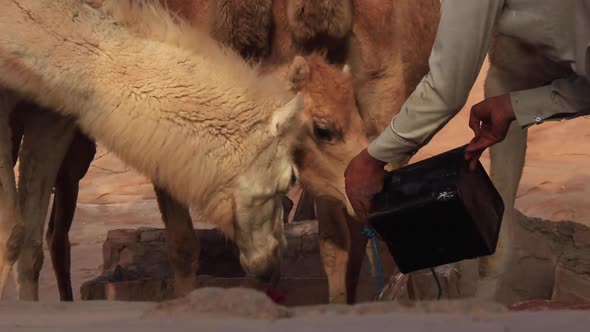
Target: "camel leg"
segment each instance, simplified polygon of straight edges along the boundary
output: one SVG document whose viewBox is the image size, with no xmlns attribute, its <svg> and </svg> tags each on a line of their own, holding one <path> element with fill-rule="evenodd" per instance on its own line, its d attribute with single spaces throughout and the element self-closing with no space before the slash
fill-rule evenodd
<svg viewBox="0 0 590 332">
<path fill-rule="evenodd" d="M 77 130 L 57 175 L 53 205 L 46 233 L 46 239 L 54 271 L 56 277 L 61 301 L 73 301 L 73 295 L 70 272 L 71 264 L 71 248 L 68 234 L 74 217 L 79 189 L 79 182 L 87 172 L 96 152 L 96 147 L 93 141 Z"/>
<path fill-rule="evenodd" d="M 517 123 L 513 122 L 504 141 L 491 147 L 491 179 L 501 195 L 505 205 L 505 211 L 503 217 L 498 245 L 494 255 L 480 259 L 480 280 L 478 284 L 477 296 L 486 299 L 497 299 L 499 286 L 501 278 L 507 267 L 512 251 L 512 230 L 514 221 L 514 208 L 516 196 L 524 165 L 526 151 L 527 133 Z M 500 95 L 521 89 L 516 78 L 512 77 L 509 72 L 498 68 L 492 64 L 488 73 L 485 84 L 485 97 L 487 98 Z"/>
<path fill-rule="evenodd" d="M 349 231 L 350 241 L 349 260 L 347 266 L 346 280 L 347 292 L 347 303 L 351 304 L 356 302 L 356 297 L 358 284 L 362 265 L 366 252 L 368 240 L 362 233 L 363 225 L 358 221 L 346 216 Z"/>
<path fill-rule="evenodd" d="M 0 91 L 0 300 L 6 285 L 12 266 L 16 260 L 21 246 L 24 234 L 24 229 L 21 219 L 14 172 L 12 152 L 13 148 L 10 125 L 10 114 L 16 102 L 14 98 L 6 92 Z"/>
<path fill-rule="evenodd" d="M 188 208 L 175 200 L 166 192 L 154 185 L 155 192 L 166 230 L 168 250 L 169 257 L 174 273 L 174 287 L 176 296 L 181 297 L 191 292 L 197 286 L 197 273 L 199 262 L 200 243 L 194 231 L 191 216 Z"/>
<path fill-rule="evenodd" d="M 345 212 L 340 210 L 341 208 L 339 202 L 329 201 L 325 199 L 317 199 L 316 203 L 318 219 L 320 252 L 321 258 L 328 281 L 329 295 L 329 303 L 349 303 L 347 277 L 349 258 L 349 254 L 351 246 L 348 224 L 345 216 Z"/>
<path fill-rule="evenodd" d="M 72 119 L 62 117 L 47 110 L 41 110 L 34 104 L 24 103 L 16 107 L 22 108 L 19 112 L 27 112 L 24 137 L 20 157 L 19 200 L 25 231 L 25 238 L 17 261 L 15 274 L 18 296 L 22 300 L 38 300 L 38 280 L 44 257 L 42 248 L 44 223 L 46 216 L 52 187 L 55 182 L 59 167 L 70 144 L 75 129 Z"/>
</svg>

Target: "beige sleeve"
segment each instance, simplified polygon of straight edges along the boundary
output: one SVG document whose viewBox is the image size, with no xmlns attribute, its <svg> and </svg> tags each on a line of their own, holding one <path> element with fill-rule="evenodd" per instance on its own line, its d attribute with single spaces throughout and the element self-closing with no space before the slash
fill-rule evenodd
<svg viewBox="0 0 590 332">
<path fill-rule="evenodd" d="M 400 113 L 392 119 L 391 123 L 377 139 L 370 144 L 368 151 L 374 158 L 397 165 L 404 165 L 418 149 L 429 142 L 432 137 L 463 107 L 484 61 L 493 33 L 495 22 L 503 7 L 504 0 L 443 0 L 441 10 L 441 17 L 434 45 L 429 61 L 430 71 L 423 79 L 402 107 Z"/>
<path fill-rule="evenodd" d="M 528 127 L 534 124 L 539 124 L 545 121 L 559 120 L 567 118 L 571 118 L 587 114 L 590 114 L 590 83 L 586 77 L 580 76 L 571 77 L 557 80 L 548 85 L 533 89 L 514 92 L 510 94 L 513 108 L 517 121 L 522 127 Z"/>
</svg>

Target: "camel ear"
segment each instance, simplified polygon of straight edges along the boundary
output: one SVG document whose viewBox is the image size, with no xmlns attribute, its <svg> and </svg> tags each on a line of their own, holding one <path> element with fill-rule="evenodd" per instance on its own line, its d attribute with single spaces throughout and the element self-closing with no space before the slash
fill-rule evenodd
<svg viewBox="0 0 590 332">
<path fill-rule="evenodd" d="M 293 61 L 289 69 L 288 79 L 291 89 L 295 91 L 299 91 L 306 85 L 309 80 L 310 76 L 310 71 L 309 66 L 306 60 L 301 56 L 296 56 Z"/>
<path fill-rule="evenodd" d="M 277 137 L 282 136 L 292 128 L 294 124 L 297 120 L 296 118 L 298 114 L 302 111 L 303 107 L 303 98 L 301 93 L 297 93 L 297 95 L 288 103 L 273 114 L 270 125 L 270 133 L 273 137 Z"/>
</svg>

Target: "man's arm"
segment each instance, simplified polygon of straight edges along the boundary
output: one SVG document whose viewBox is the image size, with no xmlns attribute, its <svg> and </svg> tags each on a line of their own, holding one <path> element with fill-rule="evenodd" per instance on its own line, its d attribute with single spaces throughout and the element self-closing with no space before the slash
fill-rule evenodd
<svg viewBox="0 0 590 332">
<path fill-rule="evenodd" d="M 590 83 L 586 77 L 576 75 L 571 77 L 557 80 L 548 85 L 533 89 L 514 92 L 510 94 L 513 109 L 517 122 L 523 127 L 528 127 L 534 124 L 539 124 L 545 121 L 560 120 L 566 118 L 572 118 L 586 114 L 590 114 Z"/>
<path fill-rule="evenodd" d="M 368 147 L 369 154 L 375 158 L 398 166 L 407 163 L 416 150 L 427 143 L 464 105 L 484 61 L 492 36 L 496 20 L 502 9 L 504 0 L 443 0 L 441 8 L 442 12 L 438 30 L 434 45 L 429 61 L 430 71 L 423 79 L 384 132 Z"/>
</svg>

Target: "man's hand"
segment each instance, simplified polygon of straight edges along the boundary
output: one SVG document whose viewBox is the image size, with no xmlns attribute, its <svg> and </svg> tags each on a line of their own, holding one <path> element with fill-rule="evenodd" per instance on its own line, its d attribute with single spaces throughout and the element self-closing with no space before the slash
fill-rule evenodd
<svg viewBox="0 0 590 332">
<path fill-rule="evenodd" d="M 376 194 L 382 190 L 385 173 L 384 167 L 386 163 L 376 159 L 371 156 L 365 148 L 349 164 L 345 172 L 345 187 L 348 198 L 357 216 L 362 222 L 367 223 L 371 200 Z"/>
<path fill-rule="evenodd" d="M 516 119 L 512 107 L 510 95 L 505 95 L 489 98 L 473 106 L 470 113 L 469 126 L 474 132 L 475 136 L 467 146 L 465 158 L 469 161 L 469 167 L 472 171 L 476 169 L 477 162 L 484 151 L 489 147 L 505 139 L 510 123 Z"/>
</svg>

